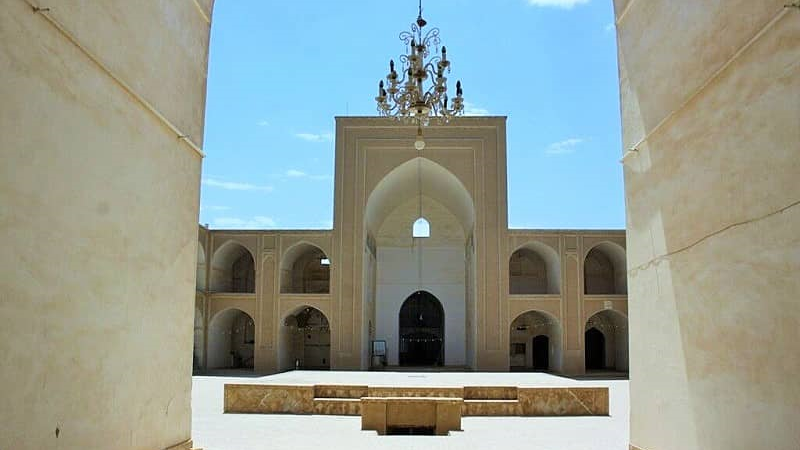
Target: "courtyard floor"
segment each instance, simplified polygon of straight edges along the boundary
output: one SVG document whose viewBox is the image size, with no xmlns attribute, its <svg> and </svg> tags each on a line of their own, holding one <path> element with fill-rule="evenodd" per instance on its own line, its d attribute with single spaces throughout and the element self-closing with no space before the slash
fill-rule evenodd
<svg viewBox="0 0 800 450">
<path fill-rule="evenodd" d="M 539 450 L 628 450 L 629 393 L 627 380 L 578 380 L 539 373 L 413 372 L 326 372 L 292 371 L 268 376 L 255 376 L 233 372 L 212 376 L 193 376 L 192 408 L 193 412 L 193 438 L 196 446 L 206 450 L 327 449 L 495 449 L 499 448 Z M 610 397 L 610 417 L 463 417 L 461 432 L 453 432 L 448 436 L 379 436 L 373 431 L 361 431 L 359 416 L 226 414 L 222 414 L 223 384 L 239 382 L 281 384 L 365 384 L 373 386 L 481 386 L 608 386 Z"/>
</svg>

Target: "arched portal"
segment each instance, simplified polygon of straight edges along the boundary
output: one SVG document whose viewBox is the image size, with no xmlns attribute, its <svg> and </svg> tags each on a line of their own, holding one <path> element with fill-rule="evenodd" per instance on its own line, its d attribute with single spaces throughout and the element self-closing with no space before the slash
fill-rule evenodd
<svg viewBox="0 0 800 450">
<path fill-rule="evenodd" d="M 327 318 L 320 310 L 306 305 L 296 310 L 285 317 L 280 328 L 279 349 L 279 369 L 283 371 L 296 369 L 309 370 L 326 370 L 330 368 L 330 326 Z"/>
<path fill-rule="evenodd" d="M 400 310 L 399 319 L 400 344 L 399 349 L 399 364 L 406 366 L 440 366 L 444 364 L 444 311 L 441 304 L 436 297 L 426 291 L 417 291 L 405 300 Z"/>
<path fill-rule="evenodd" d="M 281 272 L 280 287 L 281 293 L 329 293 L 330 287 L 330 261 L 326 255 L 319 247 L 306 243 L 301 243 L 292 247 L 286 252 L 281 261 Z"/>
<path fill-rule="evenodd" d="M 228 241 L 219 248 L 214 254 L 212 261 L 211 284 L 211 290 L 217 292 L 244 293 L 255 293 L 255 266 L 253 257 L 249 251 L 242 245 L 232 241 Z"/>
<path fill-rule="evenodd" d="M 622 314 L 612 310 L 605 310 L 595 314 L 586 322 L 584 343 L 585 351 L 585 366 L 587 371 L 598 370 L 628 372 L 628 335 L 627 318 Z"/>
<path fill-rule="evenodd" d="M 562 368 L 562 328 L 557 318 L 542 311 L 529 311 L 520 315 L 512 321 L 510 328 L 510 361 L 509 365 L 511 371 L 537 371 L 560 372 Z"/>
<path fill-rule="evenodd" d="M 406 350 L 401 352 L 399 317 L 403 299 L 413 292 L 424 291 L 433 295 L 442 307 L 446 334 L 442 335 L 444 360 L 432 363 L 458 366 L 475 365 L 477 334 L 477 308 L 475 300 L 476 261 L 473 235 L 476 214 L 471 194 L 459 177 L 448 168 L 430 159 L 416 156 L 397 165 L 383 175 L 370 191 L 364 211 L 365 268 L 362 280 L 365 297 L 362 335 L 365 348 L 369 348 L 369 340 L 386 340 L 388 365 L 407 364 L 406 357 L 399 359 L 401 353 L 407 356 L 411 340 L 402 344 Z M 374 330 L 366 328 L 370 322 L 375 324 Z M 424 218 L 428 227 L 423 226 L 419 218 Z"/>
<path fill-rule="evenodd" d="M 222 369 L 237 368 L 253 369 L 254 365 L 255 326 L 253 318 L 246 313 L 236 308 L 231 308 L 217 313 L 209 324 L 208 337 L 208 369 Z"/>
</svg>

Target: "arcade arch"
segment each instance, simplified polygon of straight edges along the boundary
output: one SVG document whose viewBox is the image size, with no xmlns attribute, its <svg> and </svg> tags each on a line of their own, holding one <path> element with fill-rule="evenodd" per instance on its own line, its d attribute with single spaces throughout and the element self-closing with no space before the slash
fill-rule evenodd
<svg viewBox="0 0 800 450">
<path fill-rule="evenodd" d="M 239 293 L 255 293 L 255 269 L 254 258 L 247 248 L 235 241 L 228 241 L 216 250 L 212 258 L 211 273 L 211 290 L 216 292 Z"/>
<path fill-rule="evenodd" d="M 556 251 L 550 247 L 539 242 L 531 242 L 517 249 L 511 256 L 509 263 L 509 293 L 513 295 L 526 294 L 560 294 L 561 270 L 560 259 Z"/>
<path fill-rule="evenodd" d="M 279 329 L 279 371 L 286 371 L 295 369 L 312 370 L 326 370 L 330 368 L 330 346 L 331 342 L 330 325 L 328 319 L 323 312 L 310 306 L 302 306 L 289 313 L 283 320 Z"/>
<path fill-rule="evenodd" d="M 302 293 L 325 294 L 330 293 L 330 261 L 324 252 L 317 246 L 307 243 L 299 243 L 288 249 L 281 260 L 280 279 L 280 293 Z"/>
<path fill-rule="evenodd" d="M 253 369 L 254 363 L 255 324 L 253 318 L 245 312 L 236 308 L 231 308 L 218 312 L 209 323 L 208 332 L 207 369 L 223 369 L 238 368 Z"/>
<path fill-rule="evenodd" d="M 627 294 L 627 279 L 625 250 L 618 245 L 608 242 L 603 242 L 593 247 L 586 255 L 583 266 L 584 278 L 584 293 L 588 295 L 622 295 Z"/>
<path fill-rule="evenodd" d="M 628 372 L 628 331 L 627 318 L 621 313 L 611 310 L 604 310 L 595 314 L 588 319 L 585 325 L 584 343 L 585 355 L 585 368 L 587 372 L 609 370 L 621 372 Z"/>
<path fill-rule="evenodd" d="M 554 315 L 541 311 L 533 310 L 521 314 L 512 321 L 510 328 L 510 371 L 531 371 L 562 372 L 562 328 L 560 322 Z"/>
</svg>

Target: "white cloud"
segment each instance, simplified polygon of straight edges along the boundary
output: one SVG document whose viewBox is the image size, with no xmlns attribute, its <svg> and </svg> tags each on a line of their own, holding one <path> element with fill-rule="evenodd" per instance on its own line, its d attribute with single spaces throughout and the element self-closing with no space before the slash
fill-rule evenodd
<svg viewBox="0 0 800 450">
<path fill-rule="evenodd" d="M 294 137 L 310 142 L 329 142 L 333 140 L 333 133 L 322 133 L 318 134 L 312 133 L 296 133 Z"/>
<path fill-rule="evenodd" d="M 266 127 L 270 125 L 270 123 L 266 120 L 259 120 L 261 121 L 257 122 L 257 125 L 261 127 Z"/>
<path fill-rule="evenodd" d="M 571 138 L 562 141 L 556 142 L 551 144 L 546 148 L 545 153 L 553 155 L 568 154 L 576 152 L 576 147 L 584 142 L 584 139 L 576 138 Z"/>
<path fill-rule="evenodd" d="M 212 178 L 206 178 L 202 180 L 202 184 L 208 186 L 215 187 L 227 190 L 244 191 L 252 191 L 273 192 L 273 186 L 262 186 L 245 183 L 225 181 Z"/>
<path fill-rule="evenodd" d="M 269 217 L 263 216 L 256 216 L 251 219 L 245 219 L 234 217 L 220 217 L 213 219 L 212 223 L 216 228 L 239 229 L 255 229 L 274 228 L 277 224 L 275 220 Z"/>
<path fill-rule="evenodd" d="M 574 6 L 589 3 L 590 0 L 527 0 L 528 4 L 533 6 L 546 7 L 553 7 L 565 9 L 572 9 Z"/>
<path fill-rule="evenodd" d="M 479 107 L 473 103 L 465 101 L 464 104 L 464 116 L 485 116 L 489 115 L 489 111 L 487 109 Z"/>
<path fill-rule="evenodd" d="M 609 22 L 604 28 L 605 31 L 608 32 L 613 32 L 615 29 L 615 25 L 613 22 Z"/>
<path fill-rule="evenodd" d="M 285 176 L 289 178 L 305 178 L 315 180 L 329 180 L 333 177 L 329 175 L 312 175 L 300 170 L 294 169 L 290 169 L 285 172 Z"/>
</svg>

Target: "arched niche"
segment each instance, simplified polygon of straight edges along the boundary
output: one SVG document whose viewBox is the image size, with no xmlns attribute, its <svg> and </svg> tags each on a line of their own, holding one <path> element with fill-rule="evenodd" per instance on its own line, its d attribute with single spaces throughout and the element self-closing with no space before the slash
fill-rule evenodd
<svg viewBox="0 0 800 450">
<path fill-rule="evenodd" d="M 562 372 L 562 327 L 560 321 L 554 316 L 543 311 L 533 310 L 521 314 L 514 319 L 510 326 L 510 347 L 509 351 L 510 361 L 509 365 L 511 371 L 531 371 Z M 545 340 L 548 346 L 546 362 L 541 360 L 543 356 L 540 347 Z"/>
<path fill-rule="evenodd" d="M 307 243 L 298 243 L 287 250 L 281 260 L 280 269 L 280 293 L 313 294 L 326 294 L 330 292 L 330 261 L 327 255 L 317 246 Z"/>
<path fill-rule="evenodd" d="M 231 308 L 218 312 L 209 323 L 208 335 L 207 364 L 208 369 L 253 369 L 254 365 L 255 325 L 253 318 L 245 312 L 236 308 Z"/>
<path fill-rule="evenodd" d="M 308 370 L 326 370 L 330 368 L 330 347 L 331 341 L 330 324 L 328 319 L 323 312 L 310 306 L 303 306 L 295 309 L 284 317 L 279 328 L 279 340 L 278 344 L 279 362 L 279 370 L 284 371 L 297 369 Z"/>
<path fill-rule="evenodd" d="M 604 242 L 594 246 L 586 255 L 583 266 L 584 280 L 584 293 L 588 295 L 627 295 L 627 278 L 626 257 L 624 248 L 616 244 L 608 242 Z"/>
<path fill-rule="evenodd" d="M 558 253 L 552 248 L 540 242 L 530 242 L 516 250 L 511 256 L 509 262 L 509 293 L 514 295 L 531 294 L 559 294 L 561 282 L 561 265 Z"/>
<path fill-rule="evenodd" d="M 213 257 L 211 269 L 211 290 L 215 292 L 246 293 L 255 293 L 255 265 L 253 256 L 246 247 L 234 241 L 228 241 L 216 250 Z"/>
<path fill-rule="evenodd" d="M 584 347 L 586 371 L 606 371 L 629 372 L 628 351 L 629 347 L 627 318 L 619 312 L 611 310 L 605 310 L 595 314 L 588 319 L 584 328 Z"/>
<path fill-rule="evenodd" d="M 198 242 L 197 260 L 196 267 L 196 290 L 200 291 L 204 291 L 206 288 L 206 278 L 205 274 L 206 270 L 206 258 L 204 249 L 202 243 Z"/>
</svg>

